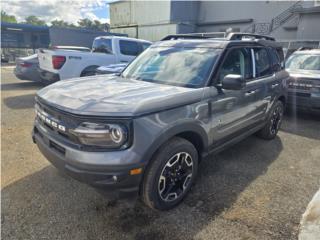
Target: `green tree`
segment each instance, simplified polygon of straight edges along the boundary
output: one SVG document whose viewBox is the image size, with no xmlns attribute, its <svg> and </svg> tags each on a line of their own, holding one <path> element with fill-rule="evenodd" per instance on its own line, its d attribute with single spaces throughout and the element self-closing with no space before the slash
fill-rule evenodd
<svg viewBox="0 0 320 240">
<path fill-rule="evenodd" d="M 105 24 L 100 22 L 99 20 L 95 20 L 93 21 L 87 18 L 83 18 L 78 21 L 78 25 L 81 27 L 89 29 L 104 31 L 106 28 Z"/>
<path fill-rule="evenodd" d="M 89 29 L 93 27 L 93 23 L 90 19 L 86 18 L 82 18 L 84 19 L 80 19 L 78 22 L 78 25 L 81 27 L 85 28 L 89 28 Z"/>
<path fill-rule="evenodd" d="M 51 21 L 51 25 L 55 27 L 76 27 L 75 25 L 71 23 L 71 24 L 62 20 L 56 20 L 58 19 Z"/>
<path fill-rule="evenodd" d="M 25 18 L 25 23 L 35 25 L 39 25 L 41 26 L 46 25 L 45 21 L 42 20 L 37 17 L 37 16 L 32 15 Z"/>
<path fill-rule="evenodd" d="M 5 22 L 16 23 L 17 23 L 16 17 L 13 15 L 9 15 L 4 11 L 2 9 L 1 14 L 1 21 Z"/>
</svg>

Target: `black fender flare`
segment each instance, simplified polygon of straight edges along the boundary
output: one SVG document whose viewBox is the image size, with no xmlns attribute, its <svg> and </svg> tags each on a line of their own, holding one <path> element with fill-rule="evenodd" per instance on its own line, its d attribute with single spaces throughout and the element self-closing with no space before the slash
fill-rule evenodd
<svg viewBox="0 0 320 240">
<path fill-rule="evenodd" d="M 84 73 L 89 72 L 95 71 L 98 67 L 101 67 L 97 65 L 91 65 L 86 67 L 81 71 L 80 76 L 80 77 L 83 76 Z"/>
<path fill-rule="evenodd" d="M 180 134 L 188 132 L 191 132 L 198 135 L 200 138 L 202 142 L 203 150 L 207 149 L 209 140 L 208 141 L 208 136 L 205 130 L 202 126 L 195 122 L 186 122 L 184 123 L 175 125 L 168 128 L 162 131 L 155 141 L 153 141 L 151 145 L 143 156 L 143 158 L 146 162 L 146 166 L 149 164 L 153 156 L 160 147 L 166 142 L 172 138 Z"/>
</svg>

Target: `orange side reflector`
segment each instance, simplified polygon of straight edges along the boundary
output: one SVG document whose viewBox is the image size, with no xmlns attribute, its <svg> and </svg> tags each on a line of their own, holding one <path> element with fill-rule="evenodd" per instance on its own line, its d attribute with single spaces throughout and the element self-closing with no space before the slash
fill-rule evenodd
<svg viewBox="0 0 320 240">
<path fill-rule="evenodd" d="M 136 175 L 142 173 L 142 168 L 138 168 L 130 170 L 130 175 Z"/>
</svg>

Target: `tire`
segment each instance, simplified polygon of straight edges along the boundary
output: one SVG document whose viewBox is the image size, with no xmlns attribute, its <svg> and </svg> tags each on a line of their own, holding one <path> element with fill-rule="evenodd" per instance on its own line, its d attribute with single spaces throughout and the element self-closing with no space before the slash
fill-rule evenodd
<svg viewBox="0 0 320 240">
<path fill-rule="evenodd" d="M 267 140 L 271 140 L 275 138 L 281 125 L 281 123 L 283 118 L 284 108 L 284 104 L 279 100 L 277 100 L 273 106 L 270 112 L 266 125 L 258 132 L 257 131 L 257 136 L 258 136 L 263 139 Z"/>
<path fill-rule="evenodd" d="M 198 153 L 194 145 L 182 138 L 175 137 L 161 147 L 157 151 L 145 173 L 145 174 L 142 186 L 142 199 L 146 205 L 154 209 L 163 210 L 168 210 L 174 207 L 182 201 L 189 191 L 196 178 L 198 167 Z"/>
</svg>

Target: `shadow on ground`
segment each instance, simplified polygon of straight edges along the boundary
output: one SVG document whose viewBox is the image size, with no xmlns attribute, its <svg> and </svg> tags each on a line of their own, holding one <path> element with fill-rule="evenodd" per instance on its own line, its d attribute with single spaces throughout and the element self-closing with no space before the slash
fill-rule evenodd
<svg viewBox="0 0 320 240">
<path fill-rule="evenodd" d="M 269 165 L 277 158 L 282 149 L 282 144 L 280 138 L 270 141 L 264 141 L 255 137 L 249 137 L 228 150 L 214 156 L 209 157 L 201 163 L 197 182 L 184 202 L 175 209 L 165 212 L 154 211 L 146 207 L 139 201 L 131 208 L 120 202 L 109 202 L 103 197 L 92 189 L 61 174 L 51 166 L 47 167 L 40 171 L 26 177 L 2 189 L 2 208 L 3 212 L 2 235 L 4 239 L 31 239 L 35 238 L 68 239 L 173 239 L 192 239 L 203 229 L 224 211 L 230 208 L 244 189 L 259 176 L 264 174 L 267 170 Z M 260 231 L 262 227 L 257 223 L 255 227 Z M 291 229 L 287 229 L 287 235 L 290 235 Z"/>
<path fill-rule="evenodd" d="M 45 87 L 45 85 L 39 82 L 32 82 L 26 81 L 28 82 L 21 81 L 23 82 L 15 83 L 7 83 L 1 84 L 1 89 L 2 91 L 17 90 L 36 90 Z"/>
<path fill-rule="evenodd" d="M 281 130 L 288 133 L 297 135 L 309 138 L 320 140 L 320 126 L 318 129 L 314 129 L 315 123 L 320 125 L 320 113 L 318 114 L 314 113 L 312 114 L 308 112 L 302 111 L 298 111 L 288 110 L 284 116 L 284 120 L 282 126 L 281 125 Z"/>
<path fill-rule="evenodd" d="M 34 102 L 35 94 L 27 94 L 25 95 L 14 96 L 10 97 L 4 98 L 3 102 L 8 108 L 15 109 L 21 109 L 34 108 L 35 100 Z"/>
</svg>

